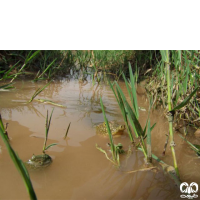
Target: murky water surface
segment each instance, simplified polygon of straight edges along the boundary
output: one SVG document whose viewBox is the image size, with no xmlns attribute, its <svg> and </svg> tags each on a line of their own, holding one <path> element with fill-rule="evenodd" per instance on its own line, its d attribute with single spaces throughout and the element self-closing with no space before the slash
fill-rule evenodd
<svg viewBox="0 0 200 200">
<path fill-rule="evenodd" d="M 108 120 L 115 120 L 123 124 L 123 119 L 113 94 L 108 86 L 103 85 L 97 86 L 92 86 L 92 83 L 82 84 L 75 80 L 60 80 L 49 85 L 37 98 L 45 98 L 66 106 L 66 108 L 55 107 L 50 128 L 48 144 L 55 143 L 59 143 L 46 151 L 53 158 L 53 162 L 49 167 L 35 171 L 29 171 L 33 185 L 37 195 L 38 199 L 150 199 L 180 199 L 180 192 L 179 188 L 175 186 L 174 182 L 160 170 L 158 171 L 141 171 L 133 173 L 125 173 L 128 171 L 132 171 L 144 168 L 144 157 L 142 153 L 137 151 L 133 151 L 128 159 L 125 154 L 121 156 L 121 166 L 118 170 L 110 161 L 108 161 L 103 153 L 96 149 L 95 145 L 97 144 L 109 153 L 107 144 L 109 139 L 96 134 L 95 125 L 104 121 L 101 110 L 99 97 L 102 95 L 106 113 Z M 11 145 L 23 161 L 30 159 L 33 153 L 37 155 L 42 153 L 45 131 L 45 120 L 47 110 L 51 111 L 54 106 L 34 101 L 28 104 L 26 103 L 30 98 L 38 87 L 45 85 L 45 83 L 34 83 L 30 81 L 17 81 L 15 84 L 16 89 L 8 92 L 0 92 L 0 111 L 4 121 L 9 123 L 9 127 L 8 131 L 11 138 Z M 0 140 L 1 151 L 0 156 L 0 199 L 29 199 L 23 181 L 13 163 L 1 139 Z M 200 184 L 200 161 L 185 143 L 181 141 L 177 133 L 175 136 L 176 148 L 176 152 L 182 180 L 189 183 L 194 182 Z M 167 148 L 166 157 L 161 157 L 168 130 L 168 124 L 161 111 L 154 111 L 151 115 L 151 124 L 156 122 L 157 124 L 152 133 L 152 152 L 172 166 L 172 159 L 169 147 Z M 124 135 L 114 138 L 115 143 L 121 142 L 126 150 L 130 147 L 130 141 L 126 130 Z M 142 89 L 138 86 L 138 98 L 139 106 L 148 109 L 148 103 Z M 146 122 L 147 111 L 140 111 L 140 122 L 144 128 Z M 71 121 L 71 125 L 67 139 L 63 139 L 68 125 Z M 121 86 L 126 95 L 125 85 L 121 83 Z M 157 165 L 156 160 L 153 164 Z"/>
</svg>

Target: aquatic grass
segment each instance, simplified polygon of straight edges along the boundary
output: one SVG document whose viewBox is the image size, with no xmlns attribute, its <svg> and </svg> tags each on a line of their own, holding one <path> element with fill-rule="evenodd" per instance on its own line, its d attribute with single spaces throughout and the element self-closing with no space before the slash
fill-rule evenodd
<svg viewBox="0 0 200 200">
<path fill-rule="evenodd" d="M 128 124 L 128 120 L 134 131 L 137 139 L 138 137 L 139 139 L 139 143 L 142 149 L 147 162 L 151 162 L 151 130 L 154 128 L 155 124 L 151 127 L 150 126 L 149 115 L 150 117 L 150 112 L 152 105 L 152 101 L 150 101 L 150 103 L 146 124 L 143 130 L 138 119 L 139 117 L 139 113 L 138 108 L 136 91 L 135 84 L 135 78 L 134 78 L 130 63 L 129 64 L 130 81 L 129 85 L 128 82 L 123 73 L 122 75 L 124 79 L 129 96 L 131 100 L 132 106 L 133 107 L 131 107 L 126 98 L 120 87 L 116 81 L 114 83 L 116 87 L 116 93 L 113 86 L 109 81 L 109 83 L 111 88 L 115 96 L 120 108 L 126 124 Z M 143 140 L 147 137 L 148 138 L 147 144 L 147 148 Z M 130 137 L 132 143 L 133 142 L 132 135 L 131 133 Z M 146 128 L 147 130 L 147 136 L 146 134 Z M 148 152 L 147 150 L 148 147 Z"/>
<path fill-rule="evenodd" d="M 36 51 L 32 54 L 31 55 L 32 51 L 30 51 L 25 60 L 24 63 L 20 69 L 16 75 L 15 73 L 15 75 L 11 81 L 9 82 L 13 82 L 24 68 L 25 68 L 28 63 L 29 62 L 34 58 L 40 53 L 40 50 Z"/>
<path fill-rule="evenodd" d="M 37 80 L 49 79 L 57 74 L 63 75 L 70 71 L 70 68 L 73 72 L 82 71 L 87 72 L 88 69 L 93 69 L 90 74 L 93 76 L 93 80 L 100 82 L 102 77 L 105 78 L 107 74 L 113 76 L 117 81 L 121 75 L 123 71 L 126 71 L 126 65 L 131 59 L 135 59 L 136 51 L 124 51 L 126 50 L 118 51 L 113 50 L 109 51 L 105 51 L 99 50 L 95 51 L 91 50 L 87 51 L 86 50 L 82 51 L 79 50 L 75 51 L 66 50 L 68 51 L 4 51 L 4 65 L 0 67 L 0 79 L 1 77 L 13 79 L 10 81 L 13 82 L 18 75 L 25 74 L 29 71 L 33 71 L 38 72 L 34 79 Z M 14 74 L 10 74 L 10 72 L 14 72 L 15 68 L 18 72 Z M 102 72 L 103 76 L 99 76 L 99 72 Z M 44 74 L 48 75 L 47 77 L 43 78 Z M 17 63 L 14 67 L 12 63 Z M 23 72 L 25 68 L 27 72 Z"/>
<path fill-rule="evenodd" d="M 12 70 L 18 65 L 20 61 L 19 61 L 13 65 L 9 70 L 5 72 L 3 76 L 0 80 L 5 80 L 6 79 L 13 78 L 14 75 L 9 75 Z"/>
<path fill-rule="evenodd" d="M 44 99 L 33 99 L 36 101 L 43 103 L 51 104 L 51 105 L 60 107 L 65 108 L 66 108 L 66 106 L 56 103 L 50 100 Z"/>
<path fill-rule="evenodd" d="M 1 126 L 0 129 L 0 134 L 6 146 L 11 158 L 23 179 L 24 183 L 29 194 L 30 199 L 33 200 L 37 200 L 37 198 L 34 190 L 32 185 L 30 177 L 26 168 L 21 160 L 15 152 L 9 143 L 7 138 L 4 133 L 4 131 Z"/>
<path fill-rule="evenodd" d="M 104 119 L 106 126 L 109 137 L 110 142 L 109 145 L 111 147 L 112 159 L 112 164 L 113 162 L 116 166 L 120 166 L 120 162 L 119 155 L 120 154 L 124 153 L 123 147 L 121 143 L 119 143 L 116 145 L 114 144 L 112 135 L 108 121 L 105 114 L 104 107 L 101 97 L 100 98 L 100 102 L 104 118 Z M 105 154 L 107 159 L 111 161 L 111 158 L 110 160 L 106 152 L 106 151 L 96 145 L 96 148 Z"/>
<path fill-rule="evenodd" d="M 46 147 L 46 143 L 48 139 L 49 130 L 51 122 L 52 115 L 54 110 L 54 108 L 53 108 L 51 113 L 49 118 L 48 115 L 48 109 L 47 112 L 46 120 L 45 131 L 45 138 L 43 148 L 43 152 L 45 155 L 45 151 L 49 148 L 55 145 L 57 145 L 57 143 L 53 143 L 49 145 Z"/>
<path fill-rule="evenodd" d="M 0 113 L 0 127 L 2 130 L 4 134 L 6 139 L 9 140 L 7 129 L 8 122 L 6 125 L 6 129 L 4 126 L 3 121 Z"/>
<path fill-rule="evenodd" d="M 171 88 L 171 104 L 174 109 L 179 103 L 184 101 L 184 99 L 188 97 L 198 86 L 199 88 L 200 80 L 199 72 L 200 68 L 198 66 L 200 61 L 199 56 L 200 58 L 198 51 L 190 50 L 191 51 L 184 50 L 182 51 L 178 50 L 173 51 L 169 51 L 170 53 L 171 76 L 170 78 L 171 84 L 170 90 Z M 165 80 L 167 79 L 167 71 L 165 66 L 165 69 L 163 61 L 161 65 L 157 64 L 156 69 L 156 73 L 151 74 L 154 75 L 150 79 L 149 85 L 146 87 L 149 93 L 153 96 L 154 100 L 154 107 L 162 105 L 166 113 L 168 106 L 167 99 L 167 84 Z M 198 113 L 196 112 L 197 106 L 200 102 L 198 97 L 196 102 L 195 98 L 190 100 L 190 104 L 186 104 L 183 109 L 179 109 L 175 116 L 176 120 L 176 129 L 179 129 L 179 126 L 184 120 L 185 126 L 194 126 L 198 127 L 200 124 L 196 119 L 198 118 Z M 192 125 L 191 122 L 195 122 Z M 196 90 L 199 92 L 199 89 Z M 154 82 L 154 84 L 150 83 Z M 162 56 L 161 59 L 162 62 Z"/>
<path fill-rule="evenodd" d="M 191 99 L 196 93 L 199 88 L 199 86 L 195 88 L 192 93 L 185 98 L 180 104 L 176 106 L 172 109 L 171 108 L 170 112 L 175 112 L 173 111 L 179 110 L 183 107 L 187 105 Z"/>
<path fill-rule="evenodd" d="M 107 152 L 100 147 L 96 144 L 96 148 L 100 151 L 105 154 L 106 158 L 111 162 L 113 163 L 111 164 L 115 164 L 113 165 L 118 166 L 118 164 L 108 157 Z"/>
<path fill-rule="evenodd" d="M 46 68 L 47 69 L 43 69 L 45 70 L 39 75 L 35 77 L 34 81 L 37 81 L 41 79 L 40 77 L 44 75 L 54 63 L 57 59 L 56 57 Z M 49 77 L 47 78 L 50 78 L 50 74 Z"/>
<path fill-rule="evenodd" d="M 139 118 L 139 112 L 138 108 L 137 97 L 135 85 L 135 78 L 136 76 L 138 80 L 137 70 L 136 68 L 136 72 L 134 76 L 132 70 L 132 68 L 130 62 L 129 63 L 129 70 L 130 80 L 131 90 L 131 94 L 129 91 L 130 98 L 132 103 L 133 109 L 134 107 L 135 114 L 138 120 Z M 124 80 L 126 79 L 125 76 L 123 76 Z M 126 86 L 128 89 L 127 83 Z"/>
<path fill-rule="evenodd" d="M 190 145 L 191 149 L 195 151 L 198 156 L 200 156 L 200 145 L 197 145 L 193 144 L 190 142 L 184 137 L 179 134 L 180 137 Z"/>
<path fill-rule="evenodd" d="M 29 101 L 28 100 L 29 103 L 33 101 L 35 97 L 43 91 L 51 82 L 50 80 L 50 82 L 46 84 L 46 85 L 42 87 L 37 89 Z"/>
<path fill-rule="evenodd" d="M 65 140 L 68 134 L 71 123 L 72 122 L 70 122 L 67 129 L 65 134 L 64 138 Z"/>
<path fill-rule="evenodd" d="M 117 83 L 115 83 L 116 85 L 116 89 L 121 96 L 123 100 L 125 107 L 126 113 L 128 117 L 128 119 L 130 123 L 134 130 L 136 137 L 137 138 L 139 138 L 141 148 L 143 149 L 143 152 L 146 159 L 147 161 L 147 151 L 144 141 L 146 130 L 146 125 L 144 129 L 143 130 L 133 110 L 127 101 L 121 89 Z M 152 126 L 152 127 L 153 128 L 155 125 Z M 149 114 L 148 117 L 149 119 Z M 148 118 L 147 120 L 149 120 Z"/>
<path fill-rule="evenodd" d="M 107 129 L 109 137 L 111 150 L 113 160 L 116 161 L 117 160 L 115 150 L 115 148 L 112 135 L 108 121 L 106 117 L 105 110 L 104 112 L 104 107 L 101 96 L 100 98 L 100 102 L 104 118 L 104 119 Z"/>
<path fill-rule="evenodd" d="M 45 79 L 41 77 L 45 75 L 48 75 L 44 78 L 49 80 L 52 77 L 58 74 L 60 75 L 64 74 L 69 71 L 75 61 L 75 57 L 73 55 L 73 51 L 55 51 L 57 50 L 49 51 L 18 51 L 14 50 L 16 51 L 2 51 L 2 54 L 4 54 L 4 58 L 1 63 L 2 63 L 0 67 L 0 80 L 7 79 L 11 79 L 12 83 L 18 76 L 22 74 L 25 75 L 30 75 L 34 78 L 34 72 L 38 72 L 37 76 L 35 76 L 35 80 L 39 76 L 41 76 L 39 80 Z M 24 72 L 25 70 L 26 68 L 26 72 Z M 12 64 L 15 63 L 14 65 Z"/>
<path fill-rule="evenodd" d="M 135 114 L 133 110 L 127 101 L 126 98 L 117 82 L 115 82 L 116 88 L 116 89 L 118 93 L 121 97 L 123 101 L 125 106 L 125 110 L 130 123 L 133 128 L 135 132 L 136 138 L 138 138 L 138 137 L 143 135 L 143 131 L 141 126 L 138 120 L 136 115 Z"/>
<path fill-rule="evenodd" d="M 146 142 L 147 150 L 147 161 L 148 163 L 152 163 L 152 157 L 151 142 L 151 130 L 150 123 L 150 119 L 148 120 L 147 131 L 147 144 Z"/>
<path fill-rule="evenodd" d="M 175 80 L 172 75 L 172 80 L 170 74 L 169 51 L 161 51 L 162 60 L 165 65 L 166 70 L 167 74 L 167 88 L 168 115 L 167 113 L 169 124 L 169 128 L 170 146 L 172 151 L 172 155 L 174 163 L 174 165 L 177 175 L 179 176 L 178 168 L 175 153 L 174 145 L 175 145 L 173 137 L 173 122 L 174 116 L 178 110 L 181 113 L 181 109 L 186 107 L 187 105 L 198 90 L 200 86 L 196 86 L 196 87 L 192 92 L 192 88 L 194 88 L 194 84 L 195 82 L 193 76 L 192 77 L 192 81 L 189 82 L 193 84 L 188 84 L 189 77 L 189 73 L 190 75 L 191 73 L 189 65 L 190 62 L 187 57 L 185 52 L 183 52 L 184 59 L 186 64 L 186 66 L 185 70 L 181 71 L 180 70 L 179 67 L 182 61 L 181 54 L 181 52 L 173 52 L 172 50 L 172 57 L 175 61 L 176 72 L 177 76 Z M 194 110 L 189 107 L 187 107 L 190 112 L 194 114 Z M 187 113 L 185 113 L 186 118 L 188 116 L 188 121 L 191 122 Z M 177 105 L 178 102 L 180 102 L 180 97 L 182 98 L 182 102 Z M 179 114 L 181 119 L 182 114 L 180 114 Z M 174 98 L 175 94 L 177 96 Z M 165 148 L 166 146 L 168 144 L 165 144 Z M 176 83 L 173 82 L 176 80 Z M 175 85 L 178 83 L 178 86 Z M 184 123 L 185 125 L 185 121 L 183 121 Z M 174 89 L 174 94 L 173 92 Z M 192 102 L 191 105 L 193 104 Z M 180 75 L 179 74 L 180 71 Z"/>
<path fill-rule="evenodd" d="M 13 83 L 8 83 L 10 84 L 1 85 L 0 88 L 1 92 L 3 90 L 13 89 L 14 88 Z"/>
<path fill-rule="evenodd" d="M 170 145 L 172 153 L 173 160 L 174 164 L 174 167 L 176 171 L 178 177 L 180 176 L 179 173 L 176 157 L 175 152 L 175 148 L 174 150 L 175 144 L 173 134 L 173 115 L 170 111 L 172 110 L 171 105 L 171 89 L 170 72 L 169 54 L 168 50 L 163 50 L 159 51 L 161 52 L 162 59 L 165 64 L 166 69 L 167 73 L 167 83 L 168 99 L 168 111 L 169 109 L 168 115 L 169 127 L 170 141 Z"/>
<path fill-rule="evenodd" d="M 127 112 L 126 110 L 125 103 L 124 99 L 125 99 L 124 95 L 121 93 L 119 92 L 123 92 L 118 88 L 116 88 L 117 93 L 119 101 L 119 106 L 120 106 L 123 117 L 125 120 L 126 127 L 128 131 L 129 137 L 132 143 L 134 142 L 134 140 L 131 129 L 130 128 L 128 122 Z"/>
<path fill-rule="evenodd" d="M 113 85 L 108 78 L 108 82 L 110 86 L 110 87 L 112 90 L 114 94 L 120 109 L 125 123 L 127 131 L 128 131 L 129 139 L 130 137 L 131 142 L 134 142 L 134 138 L 133 137 L 132 132 L 129 126 L 126 112 L 124 103 L 122 99 L 120 93 L 119 95 L 119 91 L 117 91 L 117 94 L 115 91 L 113 86 L 114 82 Z"/>
<path fill-rule="evenodd" d="M 116 51 L 110 50 L 112 51 L 93 50 L 89 50 L 91 51 L 76 51 L 74 55 L 73 56 L 76 61 L 76 68 L 87 71 L 87 67 L 93 68 L 94 72 L 92 76 L 93 78 L 93 85 L 95 80 L 98 82 L 100 81 L 100 76 L 99 78 L 97 73 L 101 71 L 104 76 L 109 75 L 113 76 L 117 80 L 121 75 L 123 69 L 124 71 L 124 65 L 127 61 L 134 57 L 135 53 L 135 51 Z"/>
</svg>

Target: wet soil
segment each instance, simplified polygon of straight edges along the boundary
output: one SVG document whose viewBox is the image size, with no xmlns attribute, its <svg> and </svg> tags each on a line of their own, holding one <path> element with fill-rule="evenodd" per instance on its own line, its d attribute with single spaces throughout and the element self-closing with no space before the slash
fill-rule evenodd
<svg viewBox="0 0 200 200">
<path fill-rule="evenodd" d="M 83 84 L 76 80 L 67 81 L 63 79 L 50 84 L 37 98 L 47 99 L 66 106 L 66 108 L 62 108 L 34 101 L 28 104 L 27 103 L 37 88 L 46 84 L 44 82 L 34 83 L 30 81 L 17 81 L 15 84 L 16 89 L 6 92 L 0 92 L 0 112 L 5 123 L 8 122 L 9 126 L 8 132 L 11 139 L 11 145 L 23 161 L 30 159 L 33 153 L 36 155 L 41 154 L 44 141 L 46 112 L 51 110 L 55 107 L 50 128 L 48 144 L 55 143 L 59 144 L 52 147 L 46 152 L 53 158 L 53 163 L 49 166 L 40 170 L 33 171 L 29 171 L 32 182 L 38 199 L 151 199 L 180 199 L 180 190 L 171 179 L 160 170 L 139 171 L 134 173 L 125 173 L 128 171 L 133 171 L 144 168 L 144 157 L 142 152 L 133 150 L 128 159 L 126 155 L 120 155 L 121 165 L 119 169 L 106 159 L 105 155 L 95 148 L 96 143 L 108 152 L 108 155 L 111 156 L 108 145 L 109 139 L 96 134 L 95 125 L 104 121 L 100 105 L 100 94 L 102 97 L 108 120 L 115 120 L 124 125 L 123 119 L 114 96 L 109 87 L 105 85 L 93 86 L 90 82 Z M 2 188 L 0 194 L 0 199 L 29 199 L 23 181 L 13 163 L 1 139 L 0 144 L 1 149 L 0 158 L 0 187 Z M 193 182 L 200 184 L 200 161 L 186 143 L 181 140 L 177 133 L 175 133 L 176 153 L 179 168 L 182 181 L 190 183 Z M 157 123 L 152 132 L 152 152 L 169 165 L 173 165 L 173 162 L 170 149 L 168 144 L 166 156 L 162 157 L 165 142 L 168 131 L 168 123 L 163 114 L 162 110 L 156 110 L 151 113 L 151 124 Z M 122 143 L 125 151 L 129 149 L 130 141 L 126 130 L 124 134 L 118 137 L 114 137 L 115 144 Z M 138 85 L 138 100 L 139 106 L 148 110 L 148 102 L 143 90 Z M 140 122 L 143 128 L 146 123 L 147 111 L 140 111 Z M 67 127 L 71 121 L 71 126 L 67 138 L 63 140 Z M 127 97 L 124 83 L 119 83 Z M 200 144 L 198 139 L 191 138 L 196 144 Z M 153 165 L 158 166 L 155 160 Z"/>
</svg>

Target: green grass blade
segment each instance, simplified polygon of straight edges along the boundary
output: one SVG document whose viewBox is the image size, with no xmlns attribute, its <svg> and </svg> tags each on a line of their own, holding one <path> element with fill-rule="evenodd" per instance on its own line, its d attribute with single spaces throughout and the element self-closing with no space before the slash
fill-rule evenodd
<svg viewBox="0 0 200 200">
<path fill-rule="evenodd" d="M 181 103 L 171 110 L 169 111 L 172 112 L 176 110 L 178 110 L 185 106 L 187 103 L 188 105 L 188 103 L 190 100 L 194 95 L 199 88 L 199 87 L 200 86 L 196 87 L 192 93 L 184 99 Z"/>
<path fill-rule="evenodd" d="M 167 62 L 168 60 L 168 55 L 167 50 L 160 50 L 160 51 L 162 58 L 163 62 Z"/>
<path fill-rule="evenodd" d="M 50 129 L 51 120 L 54 109 L 55 108 L 53 108 L 50 116 L 47 129 L 46 136 L 48 139 L 49 127 Z"/>
<path fill-rule="evenodd" d="M 150 116 L 150 112 L 153 104 L 152 101 L 153 100 L 149 98 L 149 102 L 150 102 L 149 106 L 147 119 L 145 127 L 143 131 L 143 137 L 145 137 L 146 130 Z M 149 129 L 152 130 L 154 128 L 155 124 Z"/>
<path fill-rule="evenodd" d="M 33 101 L 33 99 L 45 89 L 51 82 L 51 81 L 44 86 L 45 87 L 39 88 L 38 88 L 29 101 L 29 103 Z"/>
<path fill-rule="evenodd" d="M 115 162 L 109 158 L 105 150 L 104 150 L 96 144 L 96 148 L 101 152 L 105 154 L 106 158 L 115 165 L 117 165 L 116 162 Z"/>
<path fill-rule="evenodd" d="M 43 148 L 43 154 L 45 151 L 46 147 L 46 143 L 48 139 L 48 135 L 51 122 L 52 115 L 54 110 L 54 109 L 53 107 L 49 120 L 48 117 L 48 109 L 47 111 L 46 122 L 45 137 Z"/>
<path fill-rule="evenodd" d="M 0 86 L 0 89 L 9 89 L 14 87 L 10 86 L 14 84 L 13 83 L 11 83 L 4 85 Z"/>
<path fill-rule="evenodd" d="M 152 158 L 151 145 L 151 130 L 150 123 L 150 119 L 148 120 L 147 131 L 147 162 L 151 163 L 152 162 Z"/>
<path fill-rule="evenodd" d="M 59 143 L 53 143 L 49 145 L 44 149 L 46 150 L 53 146 L 57 145 Z"/>
<path fill-rule="evenodd" d="M 65 140 L 68 134 L 71 123 L 71 121 L 68 126 L 67 130 L 65 134 L 64 138 Z"/>
<path fill-rule="evenodd" d="M 1 115 L 0 113 L 0 126 L 3 132 L 5 133 L 5 129 Z"/>
<path fill-rule="evenodd" d="M 27 190 L 29 194 L 31 200 L 36 200 L 37 198 L 32 185 L 30 178 L 28 174 L 28 172 L 25 167 L 23 163 L 12 148 L 9 143 L 5 136 L 3 131 L 1 127 L 0 128 L 0 134 L 5 144 L 10 155 L 10 156 L 23 179 L 24 182 Z"/>
<path fill-rule="evenodd" d="M 156 124 L 155 122 L 151 127 L 150 130 L 151 131 L 152 131 Z"/>
<path fill-rule="evenodd" d="M 126 127 L 128 131 L 129 137 L 132 143 L 133 141 L 134 143 L 134 139 L 130 128 L 128 123 L 127 114 L 124 103 L 123 98 L 125 98 L 124 94 L 123 97 L 121 95 L 118 88 L 117 87 L 117 91 L 119 102 L 119 106 L 121 110 L 121 112 L 123 116 L 126 126 Z"/>
<path fill-rule="evenodd" d="M 128 124 L 127 115 L 125 110 L 125 106 L 123 102 L 122 98 L 118 91 L 117 90 L 117 95 L 113 87 L 113 83 L 112 85 L 109 79 L 108 82 L 110 86 L 110 87 L 112 90 L 114 94 L 119 106 L 125 122 L 126 126 L 131 142 L 132 142 L 134 141 L 132 133 L 130 128 Z"/>
<path fill-rule="evenodd" d="M 50 68 L 57 59 L 57 58 L 53 60 L 47 67 L 41 74 L 37 79 L 38 79 Z M 36 79 L 35 78 L 35 80 L 36 80 Z"/>
<path fill-rule="evenodd" d="M 134 101 L 133 99 L 133 106 L 137 119 L 139 119 L 139 113 L 137 100 L 137 96 L 135 86 L 135 78 L 133 74 L 130 62 L 129 63 L 129 72 L 131 84 L 131 90 Z"/>
<path fill-rule="evenodd" d="M 119 105 L 119 100 L 113 87 L 113 85 L 108 78 L 108 82 L 110 86 L 110 87 L 112 90 Z"/>
<path fill-rule="evenodd" d="M 197 148 L 185 138 L 183 137 L 179 134 L 180 137 L 187 142 L 190 146 L 196 153 L 200 153 L 199 149 Z"/>
<path fill-rule="evenodd" d="M 122 99 L 123 99 L 126 109 L 126 111 L 128 115 L 129 122 L 130 122 L 132 127 L 133 127 L 137 138 L 139 137 L 137 136 L 142 136 L 143 135 L 143 131 L 141 126 L 136 116 L 131 107 L 127 101 L 121 89 L 117 83 L 116 82 L 117 89 L 121 95 Z"/>
<path fill-rule="evenodd" d="M 31 60 L 38 54 L 39 54 L 41 50 L 39 50 L 35 52 L 30 56 L 29 55 L 30 55 L 32 51 L 29 52 L 29 54 L 26 59 L 25 61 L 25 65 L 26 64 Z"/>
<path fill-rule="evenodd" d="M 6 72 L 2 78 L 3 79 L 7 78 L 9 73 L 14 69 L 16 65 L 19 65 L 17 64 L 21 61 L 19 61 L 14 65 Z"/>
<path fill-rule="evenodd" d="M 109 125 L 108 121 L 105 114 L 104 107 L 101 97 L 100 96 L 100 101 L 103 114 L 104 118 L 104 120 L 106 124 L 107 129 L 110 141 L 111 150 L 114 162 L 116 160 L 115 153 L 115 149 L 113 140 L 111 131 Z"/>
</svg>

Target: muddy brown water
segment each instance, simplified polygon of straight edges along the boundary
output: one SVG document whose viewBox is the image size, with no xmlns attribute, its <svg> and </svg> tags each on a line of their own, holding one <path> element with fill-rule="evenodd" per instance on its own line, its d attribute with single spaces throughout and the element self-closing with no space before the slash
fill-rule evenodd
<svg viewBox="0 0 200 200">
<path fill-rule="evenodd" d="M 102 95 L 106 113 L 108 120 L 115 120 L 123 124 L 123 119 L 113 94 L 109 87 L 105 85 L 96 86 L 92 86 L 92 83 L 82 84 L 75 80 L 67 81 L 63 79 L 49 85 L 37 98 L 45 98 L 66 106 L 66 108 L 62 108 L 34 101 L 29 104 L 26 103 L 30 98 L 38 87 L 42 86 L 46 83 L 34 83 L 30 81 L 17 81 L 15 84 L 16 89 L 5 92 L 0 92 L 0 110 L 4 123 L 9 122 L 9 127 L 8 132 L 11 139 L 11 145 L 23 161 L 30 159 L 33 153 L 36 155 L 41 154 L 44 140 L 46 111 L 50 111 L 55 107 L 50 128 L 48 144 L 55 143 L 59 144 L 52 147 L 46 152 L 53 158 L 53 163 L 48 167 L 35 171 L 29 171 L 30 176 L 38 199 L 150 199 L 180 199 L 180 190 L 171 179 L 160 170 L 154 171 L 140 171 L 133 173 L 125 173 L 128 171 L 132 171 L 144 168 L 144 157 L 142 153 L 134 150 L 128 159 L 125 154 L 120 157 L 121 162 L 121 166 L 118 170 L 110 161 L 108 161 L 103 153 L 96 149 L 96 144 L 108 151 L 108 138 L 96 135 L 95 125 L 103 121 L 99 98 Z M 0 199 L 29 199 L 24 183 L 13 163 L 1 138 L 0 140 Z M 182 181 L 190 183 L 193 182 L 200 184 L 200 161 L 189 147 L 179 137 L 175 132 L 176 153 Z M 161 156 L 168 131 L 168 123 L 161 110 L 155 110 L 151 115 L 151 124 L 157 122 L 156 126 L 152 132 L 152 152 L 168 164 L 173 165 L 171 153 L 169 146 L 167 148 L 166 157 Z M 142 88 L 138 87 L 138 105 L 148 110 L 148 103 Z M 121 142 L 126 150 L 130 147 L 130 141 L 126 130 L 123 136 L 113 138 L 115 143 Z M 144 128 L 146 122 L 147 111 L 140 111 L 140 122 Z M 71 125 L 68 136 L 65 140 L 63 138 L 70 121 Z M 124 83 L 119 83 L 126 96 L 127 94 Z M 156 160 L 152 162 L 157 166 Z M 198 144 L 199 141 L 194 141 Z"/>
</svg>

